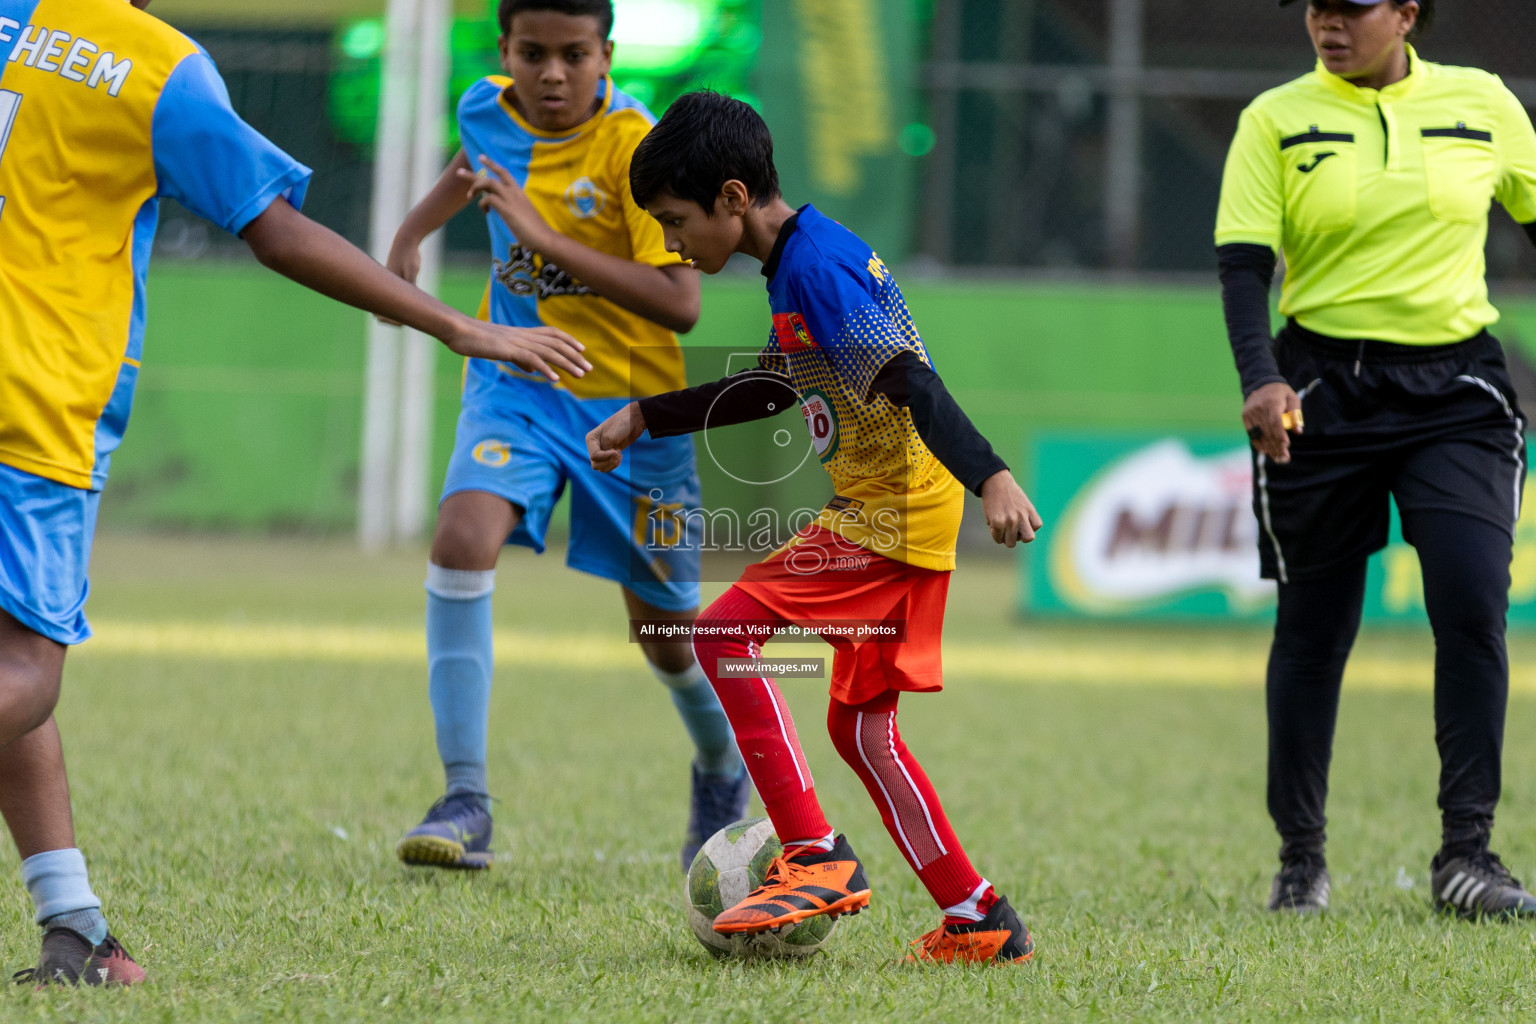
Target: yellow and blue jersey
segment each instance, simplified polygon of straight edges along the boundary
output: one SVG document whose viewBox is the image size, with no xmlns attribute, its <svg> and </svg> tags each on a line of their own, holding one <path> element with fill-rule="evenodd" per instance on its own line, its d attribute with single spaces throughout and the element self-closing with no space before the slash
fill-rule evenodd
<svg viewBox="0 0 1536 1024">
<path fill-rule="evenodd" d="M 560 234 L 609 255 L 660 267 L 681 265 L 680 257 L 667 251 L 659 224 L 634 203 L 628 183 L 632 153 L 655 120 L 642 104 L 603 81 L 598 112 L 580 126 L 561 134 L 539 131 L 522 118 L 509 100 L 510 78 L 491 75 L 468 89 L 459 105 L 458 120 L 465 153 L 476 168 L 483 154 L 507 169 L 548 224 Z M 498 324 L 525 327 L 546 325 L 563 329 L 581 341 L 593 369 L 583 377 L 564 380 L 560 386 L 578 399 L 639 398 L 686 386 L 685 364 L 674 333 L 597 295 L 563 269 L 521 246 L 500 215 L 488 213 L 493 260 L 481 316 Z M 465 397 L 496 385 L 508 375 L 527 377 L 512 366 L 470 359 Z"/>
<path fill-rule="evenodd" d="M 0 464 L 79 489 L 100 489 L 128 421 L 142 350 L 145 316 L 145 281 L 161 197 L 171 197 L 232 233 L 238 233 L 280 196 L 299 206 L 311 174 L 236 116 L 221 78 L 205 52 L 180 32 L 122 0 L 0 0 L 0 127 Z"/>
<path fill-rule="evenodd" d="M 882 367 L 899 352 L 912 351 L 931 367 L 932 363 L 894 278 L 877 255 L 853 233 L 808 205 L 802 208 L 784 243 L 765 266 L 773 325 L 761 362 L 764 368 L 787 374 L 801 398 L 802 412 L 820 461 L 832 479 L 836 495 L 816 522 L 875 553 L 926 569 L 949 570 L 955 567 L 955 547 L 963 506 L 963 487 L 922 442 L 908 410 L 869 390 Z"/>
</svg>

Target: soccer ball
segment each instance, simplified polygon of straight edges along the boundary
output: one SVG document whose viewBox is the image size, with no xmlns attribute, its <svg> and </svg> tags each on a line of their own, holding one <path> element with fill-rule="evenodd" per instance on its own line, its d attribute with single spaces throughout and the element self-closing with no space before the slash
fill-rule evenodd
<svg viewBox="0 0 1536 1024">
<path fill-rule="evenodd" d="M 762 884 L 771 861 L 782 853 L 782 846 L 768 819 L 760 817 L 739 821 L 718 831 L 705 842 L 689 868 L 686 884 L 689 924 L 701 944 L 715 957 L 770 958 L 807 957 L 813 955 L 834 930 L 836 922 L 827 915 L 818 915 L 774 933 L 767 931 L 753 935 L 720 935 L 711 928 L 716 917 L 726 908 L 733 906 Z"/>
</svg>

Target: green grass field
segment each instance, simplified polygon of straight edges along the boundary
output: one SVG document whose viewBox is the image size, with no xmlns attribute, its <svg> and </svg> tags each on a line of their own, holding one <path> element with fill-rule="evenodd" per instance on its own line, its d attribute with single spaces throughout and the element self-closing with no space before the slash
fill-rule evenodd
<svg viewBox="0 0 1536 1024">
<path fill-rule="evenodd" d="M 1442 920 L 1429 911 L 1425 875 L 1437 838 L 1427 636 L 1370 635 L 1344 700 L 1335 765 L 1331 854 L 1335 911 L 1322 920 L 1277 919 L 1262 910 L 1276 846 L 1263 807 L 1262 633 L 1028 625 L 1012 617 L 1012 563 L 963 557 L 948 615 L 949 691 L 908 700 L 902 723 L 978 866 L 1020 905 L 1039 942 L 1036 963 L 1013 969 L 926 969 L 900 964 L 905 943 L 933 926 L 936 914 L 822 732 L 824 686 L 786 683 L 830 818 L 857 841 L 876 891 L 871 911 L 843 923 L 822 955 L 794 965 L 715 963 L 685 926 L 676 852 L 685 814 L 686 749 L 669 701 L 624 641 L 616 588 L 517 550 L 503 558 L 497 609 L 500 657 L 490 748 L 501 863 L 482 877 L 406 871 L 393 860 L 393 843 L 439 792 L 420 639 L 422 552 L 367 559 L 341 543 L 105 538 L 97 549 L 91 610 L 100 635 L 70 657 L 60 718 L 71 764 L 80 840 L 115 929 L 152 975 L 140 990 L 0 993 L 0 1020 L 562 1021 L 1451 1020 L 1528 1017 L 1536 1004 L 1530 929 Z M 1518 638 L 1499 847 L 1518 875 L 1536 875 L 1536 682 L 1528 673 L 1536 641 Z M 21 968 L 35 956 L 36 931 L 7 846 L 2 962 Z"/>
</svg>

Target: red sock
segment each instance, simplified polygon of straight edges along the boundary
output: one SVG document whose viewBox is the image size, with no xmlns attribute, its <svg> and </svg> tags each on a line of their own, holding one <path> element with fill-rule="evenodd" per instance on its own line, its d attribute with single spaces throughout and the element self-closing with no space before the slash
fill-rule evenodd
<svg viewBox="0 0 1536 1024">
<path fill-rule="evenodd" d="M 880 697 L 860 705 L 846 705 L 834 699 L 829 705 L 828 728 L 836 749 L 865 784 L 897 846 L 941 909 L 974 907 L 984 917 L 997 896 L 973 868 L 952 829 L 928 777 L 902 740 L 896 725 L 897 692 L 888 691 Z"/>
<path fill-rule="evenodd" d="M 801 748 L 790 712 L 778 687 L 769 678 L 720 677 L 717 663 L 720 658 L 757 658 L 761 648 L 757 642 L 734 638 L 698 637 L 694 642 L 694 652 L 721 702 L 754 785 L 779 836 L 787 840 L 821 837 L 832 831 L 819 806 L 809 765 Z M 701 625 L 716 622 L 780 622 L 785 621 L 742 590 L 732 587 L 698 618 Z"/>
</svg>

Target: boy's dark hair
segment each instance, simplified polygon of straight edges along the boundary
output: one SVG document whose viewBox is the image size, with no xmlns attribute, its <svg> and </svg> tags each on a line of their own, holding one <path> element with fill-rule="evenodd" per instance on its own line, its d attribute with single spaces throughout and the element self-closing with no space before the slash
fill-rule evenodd
<svg viewBox="0 0 1536 1024">
<path fill-rule="evenodd" d="M 687 93 L 678 98 L 634 151 L 629 173 L 634 202 L 644 208 L 663 191 L 700 205 L 706 212 L 712 212 L 723 183 L 733 179 L 743 182 L 756 205 L 763 206 L 780 196 L 779 180 L 773 160 L 773 141 L 766 123 L 749 104 L 719 93 L 705 90 Z"/>
<path fill-rule="evenodd" d="M 576 17 L 589 16 L 597 19 L 600 37 L 605 40 L 611 35 L 614 18 L 612 0 L 500 0 L 498 11 L 498 23 L 502 36 L 509 35 L 513 17 L 519 13 L 530 11 L 552 11 Z"/>
</svg>

